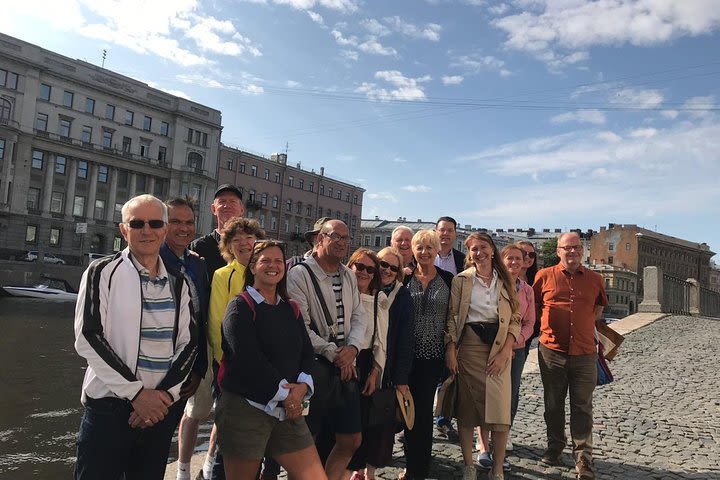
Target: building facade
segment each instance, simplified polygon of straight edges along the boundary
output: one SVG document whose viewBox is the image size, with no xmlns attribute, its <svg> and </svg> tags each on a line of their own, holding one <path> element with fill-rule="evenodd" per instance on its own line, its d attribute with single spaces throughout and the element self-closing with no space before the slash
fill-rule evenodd
<svg viewBox="0 0 720 480">
<path fill-rule="evenodd" d="M 608 299 L 608 305 L 603 312 L 603 317 L 610 318 L 621 318 L 637 312 L 637 287 L 638 283 L 637 278 L 637 273 L 619 266 L 602 264 L 596 264 L 588 267 L 592 270 L 598 273 L 603 277 L 605 284 L 605 288 Z"/>
<path fill-rule="evenodd" d="M 638 273 L 638 301 L 642 300 L 642 272 L 645 266 L 660 266 L 664 273 L 684 280 L 690 278 L 698 280 L 702 286 L 708 287 L 710 278 L 710 260 L 714 254 L 707 244 L 693 242 L 662 234 L 630 224 L 623 225 L 610 223 L 607 227 L 603 227 L 592 237 L 590 251 L 590 263 L 618 266 Z"/>
<path fill-rule="evenodd" d="M 138 81 L 85 62 L 71 59 L 0 33 L 0 252 L 13 257 L 27 249 L 50 252 L 77 264 L 86 252 L 110 253 L 124 246 L 117 227 L 122 206 L 129 198 L 142 193 L 151 193 L 161 198 L 188 193 L 207 205 L 212 201 L 216 180 L 221 128 L 221 111 L 162 92 Z M 209 231 L 212 227 L 210 214 L 198 218 L 198 231 Z"/>
<path fill-rule="evenodd" d="M 359 234 L 364 188 L 328 177 L 323 166 L 319 173 L 302 169 L 300 165 L 287 165 L 287 154 L 273 154 L 269 158 L 223 145 L 221 145 L 218 172 L 218 184 L 231 183 L 241 188 L 248 218 L 255 218 L 265 230 L 268 236 L 288 243 L 287 255 L 303 254 L 309 247 L 304 239 L 304 232 L 311 230 L 316 220 L 321 217 L 329 217 L 342 220 L 347 224 L 352 238 L 350 253 L 359 245 Z"/>
</svg>

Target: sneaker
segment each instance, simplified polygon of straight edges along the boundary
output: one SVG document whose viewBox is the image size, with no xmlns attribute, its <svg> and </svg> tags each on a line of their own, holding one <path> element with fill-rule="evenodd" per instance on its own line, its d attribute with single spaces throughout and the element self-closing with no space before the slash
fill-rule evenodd
<svg viewBox="0 0 720 480">
<path fill-rule="evenodd" d="M 511 467 L 511 465 L 507 459 L 506 457 L 503 462 L 503 470 L 506 471 L 510 471 Z"/>
<path fill-rule="evenodd" d="M 489 471 L 488 474 L 488 479 L 491 480 L 504 480 L 504 474 L 496 474 L 491 471 Z"/>
<path fill-rule="evenodd" d="M 508 435 L 506 443 L 506 452 L 512 452 L 514 447 L 509 432 Z"/>
<path fill-rule="evenodd" d="M 541 462 L 547 465 L 554 466 L 562 466 L 563 464 L 561 460 L 561 454 L 557 454 L 548 450 L 549 451 L 545 451 L 541 458 Z"/>
<path fill-rule="evenodd" d="M 477 474 L 476 467 L 473 465 L 467 465 L 464 467 L 463 474 L 463 480 L 477 480 Z"/>
<path fill-rule="evenodd" d="M 577 480 L 595 480 L 596 476 L 595 477 L 593 462 L 585 457 L 581 457 L 576 463 Z"/>
<path fill-rule="evenodd" d="M 478 463 L 482 469 L 488 469 L 492 467 L 493 463 L 493 462 L 488 452 L 480 452 L 478 455 Z"/>
</svg>

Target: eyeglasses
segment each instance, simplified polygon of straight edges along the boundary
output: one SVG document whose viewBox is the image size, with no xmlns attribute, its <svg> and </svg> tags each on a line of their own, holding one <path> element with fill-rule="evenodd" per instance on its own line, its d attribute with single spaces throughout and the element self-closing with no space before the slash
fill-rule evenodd
<svg viewBox="0 0 720 480">
<path fill-rule="evenodd" d="M 355 263 L 353 265 L 357 271 L 362 272 L 366 270 L 368 274 L 372 275 L 376 272 L 376 268 L 373 266 L 368 266 L 364 264 L 360 263 Z"/>
<path fill-rule="evenodd" d="M 379 261 L 381 268 L 389 269 L 394 273 L 398 273 L 400 269 L 398 266 L 396 266 L 392 265 L 385 261 Z"/>
<path fill-rule="evenodd" d="M 353 238 L 349 236 L 342 236 L 334 232 L 330 234 L 324 232 L 324 235 L 332 240 L 332 241 L 337 242 L 350 242 Z"/>
<path fill-rule="evenodd" d="M 561 249 L 562 249 L 567 252 L 574 251 L 581 251 L 583 247 L 581 246 L 583 245 L 571 245 L 569 246 L 559 246 L 556 248 Z"/>
<path fill-rule="evenodd" d="M 159 229 L 165 227 L 165 222 L 162 220 L 148 220 L 148 221 L 136 219 L 124 223 L 132 229 L 143 229 L 146 223 L 147 223 L 150 228 L 155 229 Z"/>
</svg>

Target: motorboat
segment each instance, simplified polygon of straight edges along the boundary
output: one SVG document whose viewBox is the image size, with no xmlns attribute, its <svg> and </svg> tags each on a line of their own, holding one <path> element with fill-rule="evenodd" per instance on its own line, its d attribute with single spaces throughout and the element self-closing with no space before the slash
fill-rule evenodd
<svg viewBox="0 0 720 480">
<path fill-rule="evenodd" d="M 46 282 L 32 286 L 3 286 L 2 289 L 9 295 L 15 297 L 39 298 L 56 301 L 77 301 L 77 294 L 67 281 L 61 279 L 57 279 L 46 277 Z"/>
</svg>

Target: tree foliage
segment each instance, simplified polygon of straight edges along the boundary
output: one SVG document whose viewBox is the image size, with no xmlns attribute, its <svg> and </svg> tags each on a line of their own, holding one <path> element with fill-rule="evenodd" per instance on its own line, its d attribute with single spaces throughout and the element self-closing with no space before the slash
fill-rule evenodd
<svg viewBox="0 0 720 480">
<path fill-rule="evenodd" d="M 542 244 L 541 251 L 540 253 L 542 257 L 544 267 L 554 266 L 560 262 L 560 259 L 557 254 L 557 238 L 553 238 L 546 241 Z"/>
</svg>

